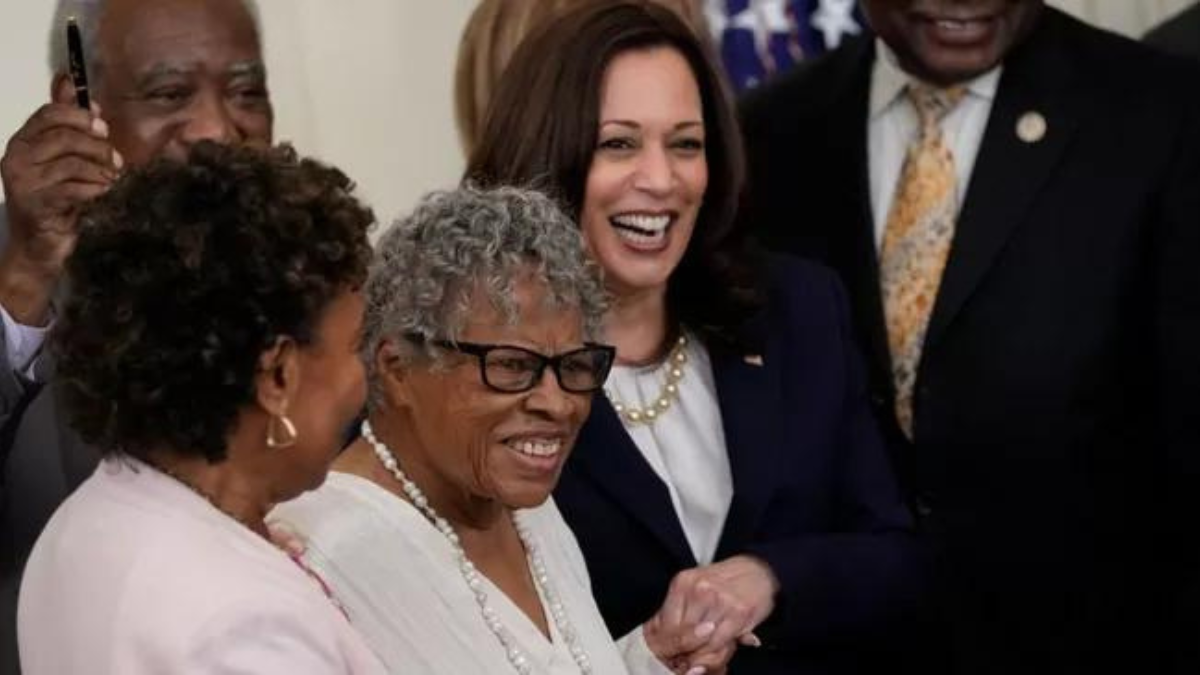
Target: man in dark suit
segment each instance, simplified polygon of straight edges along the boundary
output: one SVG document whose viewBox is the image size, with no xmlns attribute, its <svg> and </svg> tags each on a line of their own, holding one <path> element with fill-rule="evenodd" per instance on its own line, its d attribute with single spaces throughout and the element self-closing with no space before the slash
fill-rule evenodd
<svg viewBox="0 0 1200 675">
<path fill-rule="evenodd" d="M 1189 64 L 1090 27 L 1034 0 L 862 0 L 874 33 L 802 67 L 743 102 L 751 175 L 745 223 L 773 247 L 819 259 L 837 270 L 851 291 L 857 330 L 869 359 L 874 402 L 909 499 L 935 552 L 945 635 L 930 636 L 959 673 L 1165 672 L 1197 643 L 1196 606 L 1186 600 L 1199 564 L 1192 521 L 1200 488 L 1200 261 L 1200 104 Z"/>
<path fill-rule="evenodd" d="M 80 208 L 87 200 L 107 190 L 122 167 L 138 165 L 160 156 L 183 158 L 191 145 L 200 140 L 268 145 L 274 118 L 267 92 L 254 6 L 247 0 L 60 0 L 51 34 L 52 101 L 38 110 L 10 139 L 0 164 L 7 203 L 0 204 L 0 315 L 2 319 L 0 379 L 0 673 L 16 672 L 15 612 L 18 587 L 24 561 L 46 521 L 66 496 L 94 469 L 98 457 L 68 427 L 48 380 L 54 368 L 41 349 L 65 260 L 74 247 Z M 74 15 L 80 25 L 96 109 L 89 111 L 78 108 L 62 38 L 66 17 Z"/>
<path fill-rule="evenodd" d="M 1148 32 L 1145 37 L 1145 42 L 1168 52 L 1200 60 L 1200 2 L 1186 9 Z"/>
</svg>

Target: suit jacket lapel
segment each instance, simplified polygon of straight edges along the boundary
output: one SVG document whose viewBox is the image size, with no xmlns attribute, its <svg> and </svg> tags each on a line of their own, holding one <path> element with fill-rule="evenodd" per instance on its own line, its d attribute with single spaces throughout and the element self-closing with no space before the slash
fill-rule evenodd
<svg viewBox="0 0 1200 675">
<path fill-rule="evenodd" d="M 1079 112 L 1072 104 L 1076 99 L 1063 91 L 1071 88 L 1072 78 L 1069 56 L 1057 34 L 1061 18 L 1055 10 L 1047 8 L 1040 27 L 1007 59 L 957 225 L 951 251 L 926 336 L 926 351 L 935 345 L 990 267 L 1057 164 L 1077 125 Z M 1018 137 L 1017 126 L 1023 116 L 1033 113 L 1042 115 L 1048 125 L 1044 137 L 1030 143 Z"/>
<path fill-rule="evenodd" d="M 829 122 L 828 142 L 837 145 L 822 155 L 833 159 L 835 163 L 830 169 L 831 173 L 842 177 L 840 183 L 846 186 L 845 205 L 834 213 L 853 214 L 849 223 L 831 223 L 828 227 L 844 228 L 847 244 L 842 260 L 834 263 L 844 271 L 844 279 L 854 306 L 856 325 L 865 337 L 869 353 L 873 381 L 891 383 L 891 367 L 880 285 L 874 219 L 871 206 L 867 128 L 869 111 L 869 97 L 874 50 L 873 39 L 863 38 L 849 48 L 842 59 L 844 71 L 840 80 L 847 83 L 833 98 L 826 118 Z M 799 149 L 802 157 L 806 149 Z"/>
<path fill-rule="evenodd" d="M 713 348 L 710 354 L 733 481 L 734 493 L 717 552 L 718 559 L 740 548 L 753 530 L 772 495 L 778 438 L 775 430 L 780 412 L 778 407 L 779 375 L 774 349 L 759 355 Z M 673 556 L 686 568 L 697 564 L 682 529 L 665 485 L 642 456 L 607 399 L 597 395 L 581 436 L 588 439 L 586 447 L 578 447 L 572 461 L 595 477 L 597 482 L 635 519 L 647 527 Z M 761 335 L 765 321 L 765 315 L 750 323 L 747 330 Z M 750 344 L 763 344 L 760 338 Z"/>
<path fill-rule="evenodd" d="M 650 530 L 676 560 L 686 567 L 696 566 L 696 562 L 677 517 L 667 488 L 633 442 L 609 401 L 603 395 L 595 395 L 591 413 L 580 435 L 580 439 L 588 439 L 585 447 L 578 447 L 572 460 L 581 468 L 594 476 L 597 484 L 610 494 L 631 516 Z"/>
<path fill-rule="evenodd" d="M 69 424 L 69 419 L 58 388 L 54 382 L 57 368 L 53 355 L 44 350 L 34 365 L 38 381 L 46 383 L 31 405 L 29 419 L 38 419 L 47 442 L 46 449 L 55 448 L 59 453 L 65 482 L 68 492 L 72 491 L 92 474 L 100 460 L 98 451 L 84 442 Z"/>
<path fill-rule="evenodd" d="M 47 390 L 41 394 L 47 398 L 48 415 L 57 433 L 57 446 L 61 454 L 64 477 L 68 490 L 72 491 L 84 482 L 95 470 L 101 460 L 98 451 L 85 443 L 69 424 L 65 413 L 66 409 L 61 401 L 57 387 L 47 384 Z"/>
<path fill-rule="evenodd" d="M 778 441 L 779 396 L 777 353 L 768 346 L 766 353 L 752 355 L 734 351 L 711 351 L 711 360 L 734 489 L 732 500 L 716 555 L 718 560 L 740 550 L 754 530 L 773 493 Z M 761 330 L 765 316 L 750 325 L 751 330 Z M 753 340 L 749 344 L 762 344 L 763 340 Z"/>
</svg>

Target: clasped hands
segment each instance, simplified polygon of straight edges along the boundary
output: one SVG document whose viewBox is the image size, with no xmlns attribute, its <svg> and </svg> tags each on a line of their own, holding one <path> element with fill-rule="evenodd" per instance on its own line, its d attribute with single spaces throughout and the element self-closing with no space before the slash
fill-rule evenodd
<svg viewBox="0 0 1200 675">
<path fill-rule="evenodd" d="M 753 631 L 772 611 L 779 584 L 769 566 L 758 557 L 740 555 L 715 563 L 682 571 L 671 581 L 665 601 L 659 611 L 642 626 L 646 643 L 659 660 L 678 675 L 720 675 L 739 646 L 758 647 L 761 643 Z"/>
</svg>

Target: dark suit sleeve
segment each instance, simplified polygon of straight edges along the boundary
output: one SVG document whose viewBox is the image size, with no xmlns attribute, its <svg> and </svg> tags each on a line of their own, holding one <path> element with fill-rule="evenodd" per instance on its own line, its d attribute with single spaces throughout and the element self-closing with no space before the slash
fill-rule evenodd
<svg viewBox="0 0 1200 675">
<path fill-rule="evenodd" d="M 13 435 L 10 425 L 15 425 L 17 420 L 14 413 L 23 409 L 31 389 L 8 361 L 7 342 L 9 338 L 4 326 L 0 322 L 0 524 L 5 522 L 3 516 L 6 509 L 7 460 L 11 447 Z M 8 543 L 7 533 L 0 533 L 0 542 Z"/>
<path fill-rule="evenodd" d="M 1172 569 L 1165 594 L 1175 602 L 1172 643 L 1177 652 L 1177 672 L 1195 672 L 1200 666 L 1200 644 L 1195 640 L 1200 631 L 1200 536 L 1196 535 L 1195 520 L 1200 511 L 1200 98 L 1190 97 L 1190 113 L 1183 116 L 1185 126 L 1159 207 L 1153 263 L 1156 355 L 1154 365 L 1158 392 L 1165 478 L 1169 490 L 1167 508 L 1160 525 L 1166 529 L 1160 536 L 1168 548 L 1160 558 Z"/>
<path fill-rule="evenodd" d="M 31 397 L 37 393 L 37 386 L 17 372 L 20 366 L 8 362 L 8 343 L 11 337 L 0 321 L 0 429 L 6 429 L 15 422 L 12 418 L 20 412 Z M 4 202 L 0 202 L 0 249 L 7 244 L 7 220 Z M 5 433 L 0 438 L 0 460 L 7 456 L 10 434 Z"/>
<path fill-rule="evenodd" d="M 8 362 L 8 341 L 10 337 L 1 322 L 0 324 L 0 429 L 8 429 L 10 425 L 14 424 L 30 398 L 40 390 L 39 383 L 32 382 L 18 371 L 19 365 Z M 0 441 L 4 445 L 0 452 L 0 458 L 7 456 L 7 446 L 10 434 L 4 434 Z"/>
<path fill-rule="evenodd" d="M 781 584 L 777 610 L 767 623 L 767 638 L 783 647 L 796 648 L 837 640 L 862 644 L 862 640 L 897 640 L 901 621 L 917 612 L 927 584 L 928 556 L 912 531 L 911 518 L 901 498 L 894 474 L 870 408 L 863 365 L 852 338 L 845 294 L 834 275 L 827 274 L 828 296 L 835 307 L 842 354 L 850 381 L 842 407 L 839 507 L 842 518 L 835 532 L 772 541 L 750 546 L 746 552 L 767 561 Z"/>
<path fill-rule="evenodd" d="M 788 224 L 795 225 L 794 210 L 778 208 L 777 195 L 790 193 L 780 183 L 798 182 L 789 167 L 777 166 L 783 157 L 794 159 L 789 152 L 795 127 L 803 123 L 793 118 L 785 126 L 775 119 L 775 113 L 784 109 L 792 112 L 791 101 L 787 100 L 788 82 L 779 82 L 772 86 L 751 90 L 739 101 L 738 110 L 740 127 L 742 131 L 747 167 L 747 183 L 739 211 L 739 219 L 758 242 L 771 250 L 788 250 L 789 231 Z M 784 77 L 791 81 L 795 76 L 790 73 Z"/>
</svg>

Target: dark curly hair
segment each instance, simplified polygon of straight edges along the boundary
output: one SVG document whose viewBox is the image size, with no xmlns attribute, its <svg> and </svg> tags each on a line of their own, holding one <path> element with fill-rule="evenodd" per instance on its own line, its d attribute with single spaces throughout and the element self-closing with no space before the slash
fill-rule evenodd
<svg viewBox="0 0 1200 675">
<path fill-rule="evenodd" d="M 597 144 L 602 82 L 610 62 L 625 52 L 667 47 L 677 50 L 688 62 L 699 86 L 704 121 L 709 182 L 692 240 L 668 285 L 667 303 L 673 319 L 699 332 L 711 347 L 744 347 L 739 329 L 765 303 L 762 280 L 756 269 L 760 255 L 736 226 L 736 217 L 745 179 L 744 152 L 729 92 L 710 48 L 672 11 L 648 0 L 611 0 L 583 3 L 545 23 L 522 42 L 501 77 L 474 152 L 469 159 L 464 177 L 482 185 L 507 184 L 534 185 L 556 196 L 572 218 L 578 220 L 586 195 L 586 182 Z"/>
<path fill-rule="evenodd" d="M 77 248 L 66 265 L 69 293 L 51 341 L 62 395 L 73 427 L 104 455 L 123 454 L 144 458 L 151 449 L 162 448 L 219 462 L 226 457 L 226 440 L 242 407 L 252 403 L 259 356 L 284 335 L 303 345 L 312 343 L 322 312 L 341 291 L 362 286 L 371 254 L 367 233 L 375 216 L 352 195 L 354 184 L 341 171 L 301 157 L 288 145 L 266 151 L 198 143 L 184 163 L 159 160 L 124 176 L 83 214 Z"/>
</svg>

